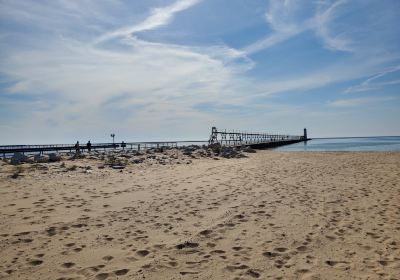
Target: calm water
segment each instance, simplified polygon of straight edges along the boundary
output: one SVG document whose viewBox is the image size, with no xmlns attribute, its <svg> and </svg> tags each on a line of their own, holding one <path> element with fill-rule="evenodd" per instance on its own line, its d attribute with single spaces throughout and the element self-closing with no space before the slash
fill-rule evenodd
<svg viewBox="0 0 400 280">
<path fill-rule="evenodd" d="M 358 138 L 354 138 L 316 139 L 309 141 L 306 143 L 299 143 L 280 147 L 275 150 L 288 151 L 400 151 L 400 136 L 398 137 L 378 137 Z"/>
</svg>

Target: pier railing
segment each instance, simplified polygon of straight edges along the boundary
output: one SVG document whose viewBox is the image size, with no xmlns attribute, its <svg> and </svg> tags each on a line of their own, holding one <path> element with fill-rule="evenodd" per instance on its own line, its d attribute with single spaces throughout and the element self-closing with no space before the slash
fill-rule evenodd
<svg viewBox="0 0 400 280">
<path fill-rule="evenodd" d="M 120 149 L 145 150 L 153 148 L 160 148 L 169 147 L 169 148 L 182 146 L 194 144 L 199 145 L 206 144 L 208 141 L 153 141 L 149 142 L 130 142 L 108 143 L 91 143 L 91 150 L 109 150 Z M 15 153 L 24 153 L 33 154 L 38 153 L 42 154 L 48 152 L 74 152 L 76 149 L 75 144 L 43 144 L 41 145 L 6 145 L 0 146 L 0 155 L 4 158 L 11 157 Z M 87 145 L 82 143 L 79 146 L 79 150 L 83 152 L 87 150 Z"/>
<path fill-rule="evenodd" d="M 218 143 L 225 146 L 239 146 L 246 145 L 250 146 L 259 144 L 278 143 L 283 143 L 281 144 L 305 141 L 307 136 L 299 136 L 283 134 L 265 133 L 246 132 L 240 131 L 231 131 L 223 130 L 221 131 L 214 127 L 213 126 L 210 137 L 209 144 L 213 144 Z"/>
</svg>

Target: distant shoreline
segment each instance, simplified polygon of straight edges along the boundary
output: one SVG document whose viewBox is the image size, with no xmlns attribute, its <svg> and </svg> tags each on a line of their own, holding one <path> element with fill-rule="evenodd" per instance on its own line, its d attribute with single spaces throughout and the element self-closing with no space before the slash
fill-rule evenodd
<svg viewBox="0 0 400 280">
<path fill-rule="evenodd" d="M 400 136 L 395 136 L 391 135 L 393 136 L 353 136 L 337 137 L 314 137 L 311 139 L 343 139 L 362 138 L 391 138 L 400 137 Z"/>
</svg>

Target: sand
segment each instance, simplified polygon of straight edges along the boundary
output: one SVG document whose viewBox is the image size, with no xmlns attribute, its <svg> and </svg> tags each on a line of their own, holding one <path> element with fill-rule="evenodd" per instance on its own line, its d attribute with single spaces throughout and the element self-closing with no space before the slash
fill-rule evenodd
<svg viewBox="0 0 400 280">
<path fill-rule="evenodd" d="M 400 153 L 356 152 L 292 152 L 260 151 L 241 159 L 200 159 L 188 164 L 142 166 L 130 165 L 122 171 L 108 168 L 99 169 L 100 162 L 85 159 L 72 162 L 46 164 L 48 170 L 44 167 L 25 171 L 16 180 L 9 177 L 14 167 L 0 162 L 0 279 L 266 279 L 400 279 Z M 73 171 L 67 168 L 73 165 L 79 166 Z"/>
</svg>

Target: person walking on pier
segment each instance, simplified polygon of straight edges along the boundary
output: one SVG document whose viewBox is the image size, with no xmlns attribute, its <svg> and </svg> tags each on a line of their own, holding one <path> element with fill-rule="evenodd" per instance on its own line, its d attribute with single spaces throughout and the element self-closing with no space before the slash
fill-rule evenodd
<svg viewBox="0 0 400 280">
<path fill-rule="evenodd" d="M 79 141 L 77 141 L 75 145 L 75 147 L 76 153 L 80 153 L 80 148 Z"/>
<path fill-rule="evenodd" d="M 90 154 L 91 151 L 91 145 L 92 147 L 90 140 L 89 140 L 86 146 L 87 146 L 87 149 Z"/>
</svg>

